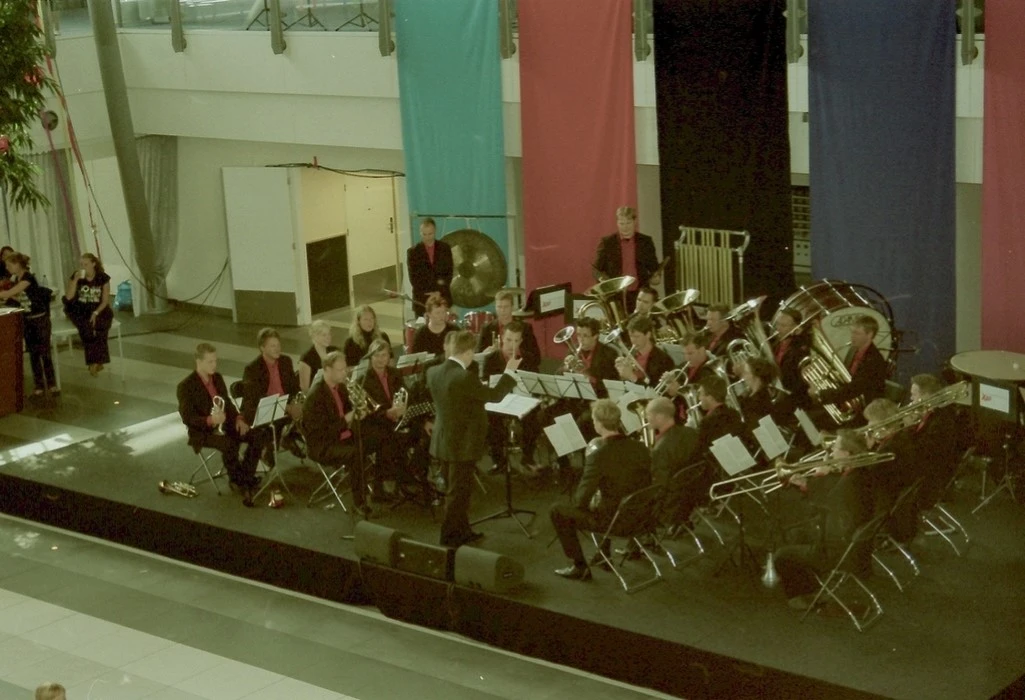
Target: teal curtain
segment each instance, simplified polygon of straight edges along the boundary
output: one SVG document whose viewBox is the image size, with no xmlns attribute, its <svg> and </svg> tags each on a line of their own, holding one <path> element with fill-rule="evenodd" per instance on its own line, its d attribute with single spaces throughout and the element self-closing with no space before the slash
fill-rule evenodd
<svg viewBox="0 0 1025 700">
<path fill-rule="evenodd" d="M 491 237 L 506 256 L 510 273 L 515 267 L 508 259 L 508 231 L 506 218 L 477 218 L 506 216 L 504 140 L 498 25 L 498 3 L 478 0 L 395 0 L 395 23 L 401 112 L 407 188 L 410 213 L 436 215 L 439 236 L 461 228 L 474 228 Z M 411 232 L 416 241 L 416 228 Z"/>
</svg>

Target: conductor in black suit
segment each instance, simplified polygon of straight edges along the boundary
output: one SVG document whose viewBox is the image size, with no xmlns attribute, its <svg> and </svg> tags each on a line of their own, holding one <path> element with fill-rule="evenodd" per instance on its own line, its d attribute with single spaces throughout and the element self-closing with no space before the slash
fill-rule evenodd
<svg viewBox="0 0 1025 700">
<path fill-rule="evenodd" d="M 196 369 L 177 385 L 178 411 L 188 430 L 188 443 L 197 452 L 206 446 L 222 452 L 223 462 L 232 486 L 243 493 L 245 506 L 252 506 L 252 491 L 259 484 L 254 472 L 260 453 L 251 447 L 246 451 L 244 459 L 240 462 L 239 457 L 240 442 L 248 431 L 248 426 L 239 414 L 230 398 L 222 375 L 216 371 L 217 365 L 216 349 L 211 344 L 201 343 L 197 346 L 194 356 Z M 222 411 L 214 410 L 214 396 L 219 396 L 224 402 Z"/>
<path fill-rule="evenodd" d="M 488 389 L 478 380 L 478 372 L 473 360 L 476 338 L 470 331 L 457 331 L 452 334 L 450 357 L 441 364 L 428 370 L 427 382 L 435 404 L 436 415 L 432 434 L 430 450 L 431 455 L 440 462 L 448 486 L 444 519 L 441 529 L 440 543 L 444 546 L 455 547 L 475 541 L 483 535 L 470 530 L 468 515 L 475 464 L 486 452 L 487 416 L 484 403 L 500 401 L 517 383 L 510 373 L 519 367 L 521 360 L 515 357 L 508 360 L 505 366 L 505 373 L 494 388 Z"/>
<path fill-rule="evenodd" d="M 634 277 L 636 281 L 627 291 L 627 308 L 633 310 L 639 288 L 650 286 L 658 286 L 661 282 L 661 274 L 657 273 L 658 261 L 655 246 L 652 238 L 636 231 L 636 210 L 631 207 L 623 206 L 616 209 L 617 232 L 600 239 L 592 269 L 596 279 L 601 280 L 628 275 Z"/>
<path fill-rule="evenodd" d="M 813 389 L 812 394 L 823 404 L 835 404 L 853 400 L 860 400 L 862 408 L 874 400 L 883 396 L 885 391 L 885 383 L 888 372 L 887 364 L 874 342 L 878 329 L 878 322 L 871 316 L 863 315 L 855 318 L 850 331 L 851 347 L 844 362 L 851 376 L 851 382 L 836 389 L 830 389 L 816 393 Z M 863 424 L 860 412 L 856 419 L 857 424 Z"/>
<path fill-rule="evenodd" d="M 414 315 L 419 316 L 425 312 L 424 302 L 432 292 L 440 292 L 450 307 L 452 303 L 450 287 L 454 271 L 452 252 L 450 246 L 442 240 L 436 240 L 436 225 L 433 218 L 427 217 L 420 224 L 421 241 L 407 250 L 407 268 L 412 290 Z"/>
<path fill-rule="evenodd" d="M 590 580 L 591 574 L 578 538 L 577 530 L 602 531 L 607 527 L 624 497 L 651 484 L 651 460 L 648 450 L 644 445 L 621 434 L 620 429 L 621 411 L 611 399 L 599 399 L 593 403 L 591 410 L 595 429 L 600 436 L 590 444 L 586 452 L 584 471 L 570 504 L 556 504 L 550 511 L 550 517 L 565 554 L 573 561 L 572 565 L 555 571 L 557 575 L 576 580 Z M 593 498 L 599 490 L 601 495 L 597 503 L 592 503 Z M 603 542 L 601 547 L 608 548 L 609 542 Z"/>
</svg>

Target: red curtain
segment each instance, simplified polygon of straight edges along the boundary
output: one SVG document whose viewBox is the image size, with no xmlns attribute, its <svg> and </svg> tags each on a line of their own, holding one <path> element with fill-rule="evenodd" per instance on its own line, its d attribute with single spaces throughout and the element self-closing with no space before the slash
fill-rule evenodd
<svg viewBox="0 0 1025 700">
<path fill-rule="evenodd" d="M 1025 321 L 1022 310 L 1025 306 L 1025 192 L 1025 53 L 1021 46 L 1021 38 L 1025 33 L 1025 3 L 1020 0 L 990 0 L 986 4 L 984 111 L 982 238 L 982 348 L 1025 352 Z"/>
<path fill-rule="evenodd" d="M 522 139 L 523 215 L 526 282 L 528 288 L 571 281 L 574 293 L 581 293 L 593 283 L 591 265 L 599 238 L 615 231 L 615 209 L 621 205 L 636 206 L 637 196 L 633 85 L 632 0 L 520 0 L 518 6 L 520 41 L 519 45 Z M 543 344 L 562 323 L 554 318 L 537 331 Z"/>
</svg>

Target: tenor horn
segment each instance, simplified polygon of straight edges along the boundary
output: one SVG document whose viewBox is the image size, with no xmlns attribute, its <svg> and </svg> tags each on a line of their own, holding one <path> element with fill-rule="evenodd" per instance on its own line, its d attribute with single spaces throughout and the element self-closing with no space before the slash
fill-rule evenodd
<svg viewBox="0 0 1025 700">
<path fill-rule="evenodd" d="M 580 354 L 580 344 L 573 342 L 576 330 L 572 324 L 559 330 L 553 338 L 553 342 L 557 344 L 565 344 L 570 352 L 565 359 L 565 367 L 568 372 L 581 372 L 585 368 L 585 364 Z"/>
</svg>

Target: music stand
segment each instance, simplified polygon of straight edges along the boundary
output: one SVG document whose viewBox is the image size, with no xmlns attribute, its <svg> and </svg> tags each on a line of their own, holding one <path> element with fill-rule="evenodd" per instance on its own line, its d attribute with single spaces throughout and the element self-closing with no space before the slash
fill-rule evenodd
<svg viewBox="0 0 1025 700">
<path fill-rule="evenodd" d="M 350 25 L 357 26 L 363 29 L 369 29 L 371 24 L 379 24 L 379 20 L 375 18 L 366 12 L 363 0 L 359 1 L 359 10 L 356 15 L 337 27 L 335 31 L 340 31 Z"/>
<path fill-rule="evenodd" d="M 272 444 L 271 448 L 275 456 L 278 451 L 278 436 L 275 421 L 284 416 L 289 397 L 285 393 L 261 398 L 257 408 L 252 428 L 256 429 L 268 425 L 271 431 L 272 439 Z M 268 478 L 253 497 L 254 502 L 274 481 L 279 481 L 284 488 L 288 492 L 290 497 L 294 497 L 277 466 L 276 459 L 274 465 L 267 464 L 268 470 Z M 262 454 L 259 459 L 263 461 Z"/>
<path fill-rule="evenodd" d="M 709 450 L 729 477 L 734 477 L 757 464 L 739 438 L 728 434 L 712 442 Z M 743 509 L 734 510 L 729 507 L 727 498 L 723 506 L 733 514 L 738 526 L 738 538 L 730 549 L 727 556 L 713 574 L 718 576 L 727 564 L 732 563 L 740 569 L 750 569 L 756 576 L 758 572 L 758 565 L 746 540 Z M 739 553 L 739 561 L 734 561 L 734 553 Z"/>
<path fill-rule="evenodd" d="M 501 510 L 472 522 L 471 525 L 502 518 L 512 518 L 527 537 L 532 540 L 533 535 L 523 524 L 518 517 L 519 514 L 529 514 L 533 519 L 537 511 L 515 508 L 512 501 L 511 469 L 508 458 L 508 445 L 503 443 L 502 449 L 505 457 L 505 490 L 506 506 Z M 513 417 L 520 421 L 540 404 L 540 400 L 532 397 L 510 393 L 505 396 L 501 402 L 484 404 L 487 412 L 505 416 Z"/>
<path fill-rule="evenodd" d="M 308 27 L 312 29 L 315 25 L 327 32 L 327 27 L 318 19 L 314 13 L 315 4 L 316 0 L 302 0 L 305 4 L 305 9 L 295 21 L 286 25 L 285 30 L 291 29 L 294 26 L 301 23 L 305 20 Z"/>
</svg>

